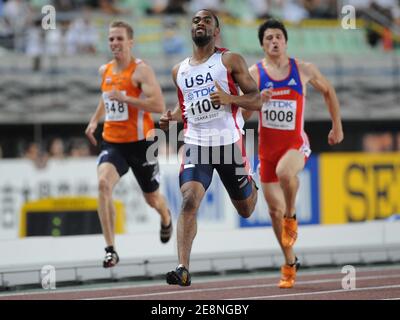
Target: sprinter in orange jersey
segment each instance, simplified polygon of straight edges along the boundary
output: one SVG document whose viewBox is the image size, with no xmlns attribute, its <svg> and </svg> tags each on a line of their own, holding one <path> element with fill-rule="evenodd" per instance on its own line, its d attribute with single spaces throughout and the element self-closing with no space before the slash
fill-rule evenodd
<svg viewBox="0 0 400 320">
<path fill-rule="evenodd" d="M 98 171 L 99 205 L 98 212 L 107 247 L 103 267 L 107 268 L 115 266 L 119 260 L 115 247 L 115 236 L 114 232 L 115 214 L 112 197 L 113 189 L 122 176 L 131 168 L 143 192 L 146 202 L 159 213 L 161 218 L 160 239 L 163 243 L 169 242 L 172 232 L 172 224 L 171 215 L 164 197 L 159 191 L 159 165 L 156 157 L 146 158 L 146 152 L 153 142 L 146 139 L 154 125 L 151 113 L 161 113 L 166 109 L 160 86 L 151 67 L 139 59 L 132 56 L 131 51 L 133 44 L 133 29 L 128 23 L 117 21 L 110 24 L 108 38 L 109 46 L 114 58 L 112 61 L 100 67 L 99 71 L 102 78 L 101 88 L 102 94 L 96 110 L 87 127 L 85 133 L 93 145 L 97 145 L 94 133 L 100 120 L 104 117 L 103 141 L 101 147 L 101 152 L 98 158 Z"/>
<path fill-rule="evenodd" d="M 340 113 L 340 108 L 335 89 L 314 64 L 289 57 L 286 52 L 288 36 L 285 26 L 278 20 L 270 19 L 260 25 L 258 32 L 259 42 L 266 55 L 263 59 L 250 67 L 249 72 L 258 85 L 263 101 L 263 105 L 259 115 L 259 141 L 260 179 L 264 196 L 269 208 L 273 228 L 285 258 L 285 263 L 281 269 L 282 276 L 279 284 L 279 288 L 292 288 L 295 282 L 296 272 L 300 264 L 292 249 L 297 237 L 297 221 L 295 211 L 295 201 L 299 185 L 298 173 L 303 169 L 311 151 L 309 141 L 304 129 L 304 111 L 306 104 L 306 89 L 308 82 L 323 95 L 332 121 L 332 128 L 328 135 L 328 144 L 333 145 L 340 143 L 344 138 Z M 247 109 L 242 113 L 246 119 L 250 113 Z"/>
</svg>

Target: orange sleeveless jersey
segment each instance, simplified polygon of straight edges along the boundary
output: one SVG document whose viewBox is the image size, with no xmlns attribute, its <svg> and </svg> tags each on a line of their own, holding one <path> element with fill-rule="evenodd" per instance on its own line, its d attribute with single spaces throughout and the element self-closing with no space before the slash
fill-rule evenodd
<svg viewBox="0 0 400 320">
<path fill-rule="evenodd" d="M 133 85 L 131 79 L 134 72 L 138 64 L 143 62 L 139 59 L 133 59 L 128 67 L 119 73 L 114 73 L 113 68 L 115 64 L 114 60 L 108 63 L 103 74 L 101 88 L 106 110 L 106 117 L 103 130 L 103 139 L 108 142 L 115 143 L 122 143 L 133 142 L 145 139 L 149 131 L 154 128 L 154 123 L 151 114 L 141 109 L 136 108 L 132 105 L 124 104 L 109 100 L 107 103 L 103 96 L 114 89 L 124 91 L 126 95 L 137 98 L 142 94 L 141 89 Z M 120 116 L 117 115 L 120 110 Z"/>
</svg>

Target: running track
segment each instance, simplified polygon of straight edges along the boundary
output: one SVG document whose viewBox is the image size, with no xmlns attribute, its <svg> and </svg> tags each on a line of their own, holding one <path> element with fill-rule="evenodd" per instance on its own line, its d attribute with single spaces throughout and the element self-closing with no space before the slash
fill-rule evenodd
<svg viewBox="0 0 400 320">
<path fill-rule="evenodd" d="M 127 284 L 103 284 L 94 288 L 83 285 L 72 288 L 65 288 L 48 291 L 42 290 L 19 292 L 0 292 L 0 300 L 118 300 L 269 300 L 273 299 L 284 300 L 353 300 L 376 299 L 393 299 L 400 300 L 400 265 L 380 267 L 356 267 L 356 288 L 351 290 L 342 290 L 342 278 L 346 275 L 341 273 L 341 268 L 318 271 L 319 270 L 306 269 L 299 271 L 295 288 L 289 289 L 280 289 L 276 286 L 279 279 L 279 273 L 267 274 L 244 274 L 222 277 L 212 277 L 192 276 L 192 286 L 188 287 L 169 286 L 161 281 L 150 281 L 144 284 L 131 282 Z"/>
</svg>

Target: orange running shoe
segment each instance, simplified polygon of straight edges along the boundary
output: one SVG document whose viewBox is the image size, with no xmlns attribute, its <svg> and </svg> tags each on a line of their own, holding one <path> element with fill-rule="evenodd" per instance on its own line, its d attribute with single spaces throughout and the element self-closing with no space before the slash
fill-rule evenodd
<svg viewBox="0 0 400 320">
<path fill-rule="evenodd" d="M 282 223 L 282 244 L 285 248 L 293 246 L 297 238 L 297 234 L 298 224 L 296 219 L 284 217 Z"/>
<path fill-rule="evenodd" d="M 286 264 L 281 267 L 281 278 L 279 284 L 278 283 L 279 288 L 292 288 L 294 285 L 296 277 L 296 273 L 299 268 L 300 268 L 300 264 L 299 260 L 296 255 L 294 265 L 290 265 Z"/>
</svg>

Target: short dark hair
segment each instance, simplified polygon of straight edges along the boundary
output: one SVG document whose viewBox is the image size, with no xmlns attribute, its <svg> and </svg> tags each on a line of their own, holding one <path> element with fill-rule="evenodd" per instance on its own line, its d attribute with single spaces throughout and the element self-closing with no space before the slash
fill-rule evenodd
<svg viewBox="0 0 400 320">
<path fill-rule="evenodd" d="M 210 13 L 211 13 L 212 16 L 215 21 L 216 27 L 219 28 L 220 26 L 219 20 L 215 13 L 210 9 L 201 9 L 196 12 L 205 11 L 206 11 Z"/>
<path fill-rule="evenodd" d="M 258 32 L 258 36 L 261 47 L 263 43 L 264 34 L 267 29 L 279 29 L 283 32 L 286 42 L 288 41 L 288 36 L 287 31 L 284 25 L 281 21 L 274 19 L 269 19 L 259 26 Z"/>
<path fill-rule="evenodd" d="M 128 37 L 128 39 L 133 39 L 134 33 L 132 26 L 126 22 L 122 21 L 114 21 L 110 23 L 109 28 L 123 28 L 126 30 Z"/>
</svg>

